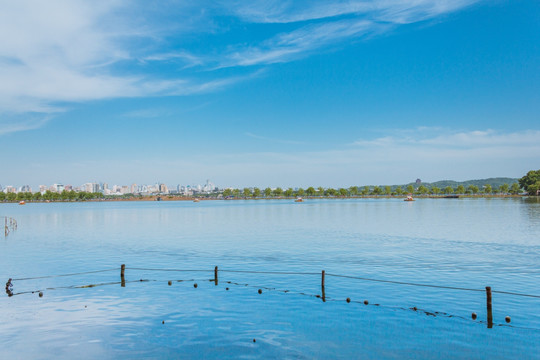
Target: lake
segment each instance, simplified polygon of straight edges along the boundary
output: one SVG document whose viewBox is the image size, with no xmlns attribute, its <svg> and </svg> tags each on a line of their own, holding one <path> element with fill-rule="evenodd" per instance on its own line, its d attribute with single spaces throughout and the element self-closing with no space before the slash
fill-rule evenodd
<svg viewBox="0 0 540 360">
<path fill-rule="evenodd" d="M 333 358 L 392 359 L 540 359 L 540 297 L 540 253 L 540 203 L 537 199 L 515 198 L 459 199 L 419 199 L 414 202 L 390 199 L 307 200 L 301 204 L 290 200 L 115 202 L 0 204 L 0 215 L 15 218 L 19 228 L 0 240 L 1 251 L 0 274 L 4 282 L 13 277 L 13 296 L 1 296 L 0 353 L 4 359 L 117 359 L 175 358 L 190 359 L 329 359 Z M 485 286 L 493 289 L 493 327 L 488 329 Z M 325 302 L 321 297 L 321 271 L 325 271 Z M 120 264 L 126 264 L 124 284 L 120 276 Z M 218 283 L 214 281 L 214 267 L 218 265 Z"/>
</svg>

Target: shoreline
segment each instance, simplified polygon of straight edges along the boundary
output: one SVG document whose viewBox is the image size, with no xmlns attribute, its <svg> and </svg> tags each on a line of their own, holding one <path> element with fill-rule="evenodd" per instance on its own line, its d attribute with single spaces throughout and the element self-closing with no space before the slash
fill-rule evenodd
<svg viewBox="0 0 540 360">
<path fill-rule="evenodd" d="M 260 200 L 282 200 L 293 201 L 298 197 L 249 197 L 229 198 L 207 197 L 192 197 L 161 195 L 155 195 L 151 196 L 147 196 L 128 198 L 115 198 L 99 199 L 77 200 L 40 200 L 36 201 L 30 200 L 25 200 L 25 204 L 32 203 L 72 203 L 95 202 L 130 202 L 139 201 L 143 202 L 150 201 L 214 201 Z M 513 198 L 530 197 L 527 195 L 497 194 L 491 195 L 482 194 L 478 195 L 467 194 L 465 195 L 457 195 L 457 197 L 450 197 L 454 195 L 418 195 L 413 197 L 416 199 L 435 199 L 488 198 Z M 321 199 L 334 200 L 357 199 L 404 199 L 405 195 L 363 195 L 359 196 L 323 196 L 301 197 L 305 200 L 314 200 Z M 18 204 L 19 200 L 14 201 L 1 201 L 0 204 Z"/>
</svg>

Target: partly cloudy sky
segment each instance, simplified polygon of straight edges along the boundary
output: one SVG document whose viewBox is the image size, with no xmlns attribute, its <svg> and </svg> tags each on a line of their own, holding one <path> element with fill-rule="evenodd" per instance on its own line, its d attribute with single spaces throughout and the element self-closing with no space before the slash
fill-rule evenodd
<svg viewBox="0 0 540 360">
<path fill-rule="evenodd" d="M 369 184 L 402 184 L 420 178 L 426 181 L 461 180 L 499 176 L 520 177 L 529 169 L 540 169 L 540 4 L 534 0 L 447 0 L 175 1 L 70 0 L 28 1 L 0 0 L 0 150 L 2 157 L 0 184 L 17 186 L 59 183 L 78 185 L 89 181 L 119 184 L 166 182 L 170 186 L 201 183 L 208 179 L 221 186 L 345 186 Z"/>
</svg>

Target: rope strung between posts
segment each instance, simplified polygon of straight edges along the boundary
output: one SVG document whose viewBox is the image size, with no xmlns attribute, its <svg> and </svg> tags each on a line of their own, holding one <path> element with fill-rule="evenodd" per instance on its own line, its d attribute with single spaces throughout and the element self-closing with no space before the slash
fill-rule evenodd
<svg viewBox="0 0 540 360">
<path fill-rule="evenodd" d="M 437 311 L 430 311 L 415 307 L 407 307 L 377 304 L 379 303 L 370 304 L 366 301 L 351 300 L 350 298 L 344 299 L 333 298 L 327 296 L 323 298 L 323 302 L 342 302 L 353 303 L 398 310 L 407 311 L 412 311 L 435 317 L 440 316 L 448 318 L 456 318 L 462 320 L 469 320 L 465 317 L 460 315 Z M 151 279 L 141 279 L 139 280 L 107 282 L 94 284 L 76 285 L 54 287 L 50 287 L 38 290 L 24 291 L 14 293 L 10 296 L 39 293 L 40 297 L 42 296 L 42 291 L 47 291 L 65 289 L 81 289 L 116 285 L 120 284 L 124 286 L 129 283 L 142 283 L 161 282 L 161 280 Z M 321 299 L 322 295 L 302 292 L 298 292 L 270 287 L 260 286 L 230 281 L 225 281 L 226 284 L 242 287 L 259 288 L 259 294 L 262 294 L 261 289 L 268 291 L 273 291 L 291 295 L 296 295 Z M 518 326 L 500 323 L 493 323 L 492 325 L 503 327 L 507 327 L 532 331 L 540 331 L 540 328 Z M 174 282 L 214 281 L 214 279 L 177 279 L 168 281 L 170 286 Z M 473 318 L 474 322 L 480 324 L 486 324 L 486 322 L 479 320 L 478 321 Z M 197 282 L 193 285 L 197 289 Z"/>
<path fill-rule="evenodd" d="M 214 270 L 196 269 L 165 269 L 145 268 L 127 267 L 124 269 L 129 270 L 149 271 L 155 271 L 174 272 L 210 272 Z"/>
<path fill-rule="evenodd" d="M 414 286 L 453 290 L 479 292 L 484 292 L 484 289 L 478 289 L 459 287 L 427 284 L 399 281 L 378 279 L 346 275 L 326 273 L 327 276 L 331 276 L 341 278 L 384 283 Z M 266 271 L 234 270 L 220 269 L 219 272 L 257 274 L 290 275 L 321 275 L 321 272 Z M 104 272 L 117 271 L 119 268 L 111 268 L 102 270 L 65 274 L 11 279 L 12 281 L 16 281 L 40 279 L 73 276 Z M 174 269 L 152 268 L 126 267 L 125 270 L 151 271 L 174 272 L 212 272 L 215 270 L 197 269 Z M 536 298 L 540 298 L 539 295 L 528 294 L 513 292 L 494 290 L 491 292 L 502 294 L 516 296 Z"/>
<path fill-rule="evenodd" d="M 406 285 L 426 287 L 447 289 L 458 290 L 469 291 L 484 292 L 485 290 L 457 287 L 444 286 L 427 284 L 414 283 L 408 282 L 404 282 L 388 280 L 374 279 L 370 278 L 358 277 L 343 275 L 334 274 L 326 273 L 327 276 L 331 276 L 343 278 L 354 279 L 369 281 L 387 283 Z"/>
<path fill-rule="evenodd" d="M 39 279 L 62 277 L 74 276 L 87 274 L 98 273 L 113 271 L 117 271 L 119 269 L 117 268 L 111 268 L 113 269 L 108 269 L 92 271 L 83 272 L 66 274 L 53 275 L 41 276 L 37 277 L 17 278 L 12 279 L 10 280 L 14 281 L 30 280 Z"/>
</svg>

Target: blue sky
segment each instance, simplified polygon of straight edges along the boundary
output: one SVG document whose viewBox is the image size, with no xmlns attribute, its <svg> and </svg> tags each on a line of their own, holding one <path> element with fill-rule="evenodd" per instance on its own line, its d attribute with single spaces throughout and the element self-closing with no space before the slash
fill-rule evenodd
<svg viewBox="0 0 540 360">
<path fill-rule="evenodd" d="M 463 180 L 496 176 L 521 177 L 527 170 L 540 168 L 540 3 L 536 1 L 423 0 L 275 1 L 16 1 L 0 0 L 0 122 L 1 184 L 14 186 L 60 183 L 77 185 L 91 181 L 119 184 L 164 182 L 168 185 L 201 183 L 208 179 L 221 186 L 340 186 L 407 183 L 421 177 L 425 182 L 446 179 Z"/>
</svg>

